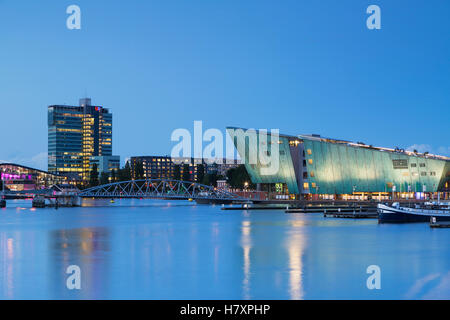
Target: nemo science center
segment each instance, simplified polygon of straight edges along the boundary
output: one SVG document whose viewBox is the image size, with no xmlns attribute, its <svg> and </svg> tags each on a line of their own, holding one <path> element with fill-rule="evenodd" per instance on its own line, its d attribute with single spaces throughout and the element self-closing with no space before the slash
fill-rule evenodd
<svg viewBox="0 0 450 320">
<path fill-rule="evenodd" d="M 305 135 L 293 136 L 280 134 L 276 135 L 269 131 L 262 136 L 258 130 L 248 130 L 228 126 L 227 131 L 235 146 L 239 155 L 246 167 L 252 182 L 257 185 L 257 190 L 273 195 L 283 195 L 283 199 L 300 200 L 388 200 L 415 199 L 419 200 L 450 199 L 450 157 L 407 151 L 401 149 L 395 149 L 376 147 L 362 143 L 322 137 L 318 135 Z M 250 161 L 251 157 L 261 151 L 272 156 L 274 151 L 279 153 L 277 172 L 268 173 L 263 170 L 267 167 L 267 162 L 263 165 L 258 161 Z"/>
</svg>

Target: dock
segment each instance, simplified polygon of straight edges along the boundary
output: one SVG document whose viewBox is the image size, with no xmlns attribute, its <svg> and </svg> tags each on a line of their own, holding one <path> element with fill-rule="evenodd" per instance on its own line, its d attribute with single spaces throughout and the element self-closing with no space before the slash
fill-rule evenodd
<svg viewBox="0 0 450 320">
<path fill-rule="evenodd" d="M 433 228 L 450 228 L 450 222 L 442 222 L 438 223 L 430 223 L 430 227 Z"/>
<path fill-rule="evenodd" d="M 327 218 L 338 218 L 361 219 L 373 219 L 378 218 L 378 214 L 375 207 L 367 206 L 354 207 L 344 206 L 329 206 L 325 207 L 321 206 L 310 206 L 312 207 L 294 208 L 285 210 L 286 213 L 323 213 L 323 216 Z"/>
<path fill-rule="evenodd" d="M 378 217 L 378 213 L 376 212 L 360 212 L 354 211 L 353 213 L 349 212 L 341 213 L 324 213 L 324 217 L 340 218 L 355 219 L 377 219 Z"/>
<path fill-rule="evenodd" d="M 358 207 L 348 206 L 305 206 L 301 207 L 297 207 L 286 209 L 285 212 L 288 213 L 330 213 L 361 212 L 376 211 L 376 207 L 362 206 Z"/>
<path fill-rule="evenodd" d="M 286 213 L 323 213 L 323 217 L 339 218 L 362 219 L 373 219 L 378 217 L 377 209 L 373 206 L 358 206 L 360 207 L 352 206 L 306 206 L 301 208 L 293 208 L 285 210 Z"/>
<path fill-rule="evenodd" d="M 227 207 L 222 207 L 221 210 L 229 210 L 233 211 L 241 210 L 239 211 L 246 210 L 286 210 L 286 206 L 263 206 L 245 205 L 245 204 L 241 206 Z"/>
<path fill-rule="evenodd" d="M 303 214 L 316 213 L 323 214 L 324 217 L 359 219 L 374 219 L 378 218 L 376 206 L 370 205 L 353 206 L 345 205 L 310 205 L 298 206 L 280 205 L 276 206 L 272 205 L 265 205 L 243 204 L 240 206 L 226 207 L 222 207 L 221 210 L 233 211 L 252 210 L 282 210 L 286 213 L 305 213 Z"/>
</svg>

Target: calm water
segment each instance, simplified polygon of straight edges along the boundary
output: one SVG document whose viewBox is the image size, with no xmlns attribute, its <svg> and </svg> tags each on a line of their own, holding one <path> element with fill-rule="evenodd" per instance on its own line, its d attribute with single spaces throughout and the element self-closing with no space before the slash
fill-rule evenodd
<svg viewBox="0 0 450 320">
<path fill-rule="evenodd" d="M 96 203 L 97 207 L 46 209 L 31 210 L 31 203 L 26 201 L 8 202 L 8 208 L 0 210 L 0 299 L 421 299 L 450 298 L 450 229 L 430 229 L 427 224 L 379 225 L 376 220 L 344 220 L 324 218 L 319 214 L 285 214 L 281 211 L 222 211 L 219 206 L 206 206 L 183 202 L 167 202 L 148 200 L 122 200 L 113 205 L 106 202 Z M 66 287 L 66 267 L 77 264 L 81 269 L 82 291 L 69 291 Z M 368 290 L 366 267 L 377 264 L 381 269 L 381 290 Z"/>
</svg>

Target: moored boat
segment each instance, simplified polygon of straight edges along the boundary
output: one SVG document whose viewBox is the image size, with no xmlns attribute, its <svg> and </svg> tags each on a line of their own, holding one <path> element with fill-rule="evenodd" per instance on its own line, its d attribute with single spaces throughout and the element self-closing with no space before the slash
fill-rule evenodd
<svg viewBox="0 0 450 320">
<path fill-rule="evenodd" d="M 398 203 L 394 203 L 392 206 L 382 204 L 378 204 L 378 218 L 380 223 L 395 223 L 418 222 L 430 222 L 431 218 L 436 218 L 436 221 L 440 222 L 443 221 L 450 221 L 450 208 L 447 206 L 419 207 L 412 208 L 406 207 L 401 207 Z"/>
</svg>

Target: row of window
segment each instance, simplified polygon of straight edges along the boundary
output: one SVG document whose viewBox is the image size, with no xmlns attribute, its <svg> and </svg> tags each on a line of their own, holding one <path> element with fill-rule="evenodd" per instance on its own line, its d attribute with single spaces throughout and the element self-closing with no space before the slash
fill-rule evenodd
<svg viewBox="0 0 450 320">
<path fill-rule="evenodd" d="M 316 189 L 318 191 L 319 188 L 316 183 L 312 182 L 310 185 L 308 182 L 304 182 L 303 185 L 303 189 L 305 190 L 309 190 L 311 185 L 311 189 Z M 389 182 L 386 185 L 387 188 L 391 188 L 392 189 L 395 185 L 393 183 Z M 449 186 L 447 181 L 444 188 L 448 188 Z"/>
<path fill-rule="evenodd" d="M 303 177 L 304 179 L 308 179 L 308 172 L 303 172 Z M 315 175 L 314 171 L 310 171 L 309 173 L 309 177 L 315 177 Z M 425 177 L 426 176 L 429 174 L 426 172 L 421 172 L 421 176 Z M 431 172 L 430 171 L 429 176 L 436 176 L 436 172 Z M 403 173 L 403 176 L 409 176 L 409 174 L 410 173 L 407 172 Z M 412 176 L 418 176 L 418 174 L 419 173 L 416 172 L 412 173 Z"/>
<path fill-rule="evenodd" d="M 306 181 L 303 185 L 303 188 L 306 189 L 304 190 L 309 189 L 310 184 L 307 182 Z M 315 182 L 312 182 L 311 184 L 311 188 L 315 189 L 316 187 L 317 189 L 317 186 Z"/>
<path fill-rule="evenodd" d="M 426 164 L 425 163 L 421 163 L 418 165 L 422 168 L 426 167 Z M 312 151 L 311 149 L 307 149 L 307 153 L 308 155 L 312 155 Z M 411 167 L 417 167 L 417 163 L 411 163 Z M 311 159 L 309 159 L 309 164 L 313 164 L 313 160 Z M 303 152 L 303 156 L 305 156 L 305 152 Z M 406 161 L 408 160 L 404 160 L 402 161 Z"/>
<path fill-rule="evenodd" d="M 311 166 L 314 162 L 313 159 L 308 159 L 308 162 Z M 421 176 L 427 176 L 427 172 L 421 172 Z M 436 176 L 436 172 L 430 172 L 430 176 Z M 417 164 L 412 162 L 411 167 L 417 167 Z M 424 167 L 426 166 L 425 163 L 420 163 L 420 167 Z M 303 166 L 306 167 L 306 160 L 303 160 Z M 413 176 L 417 176 L 419 174 L 417 173 L 412 173 Z M 405 172 L 404 175 L 409 173 Z"/>
</svg>

